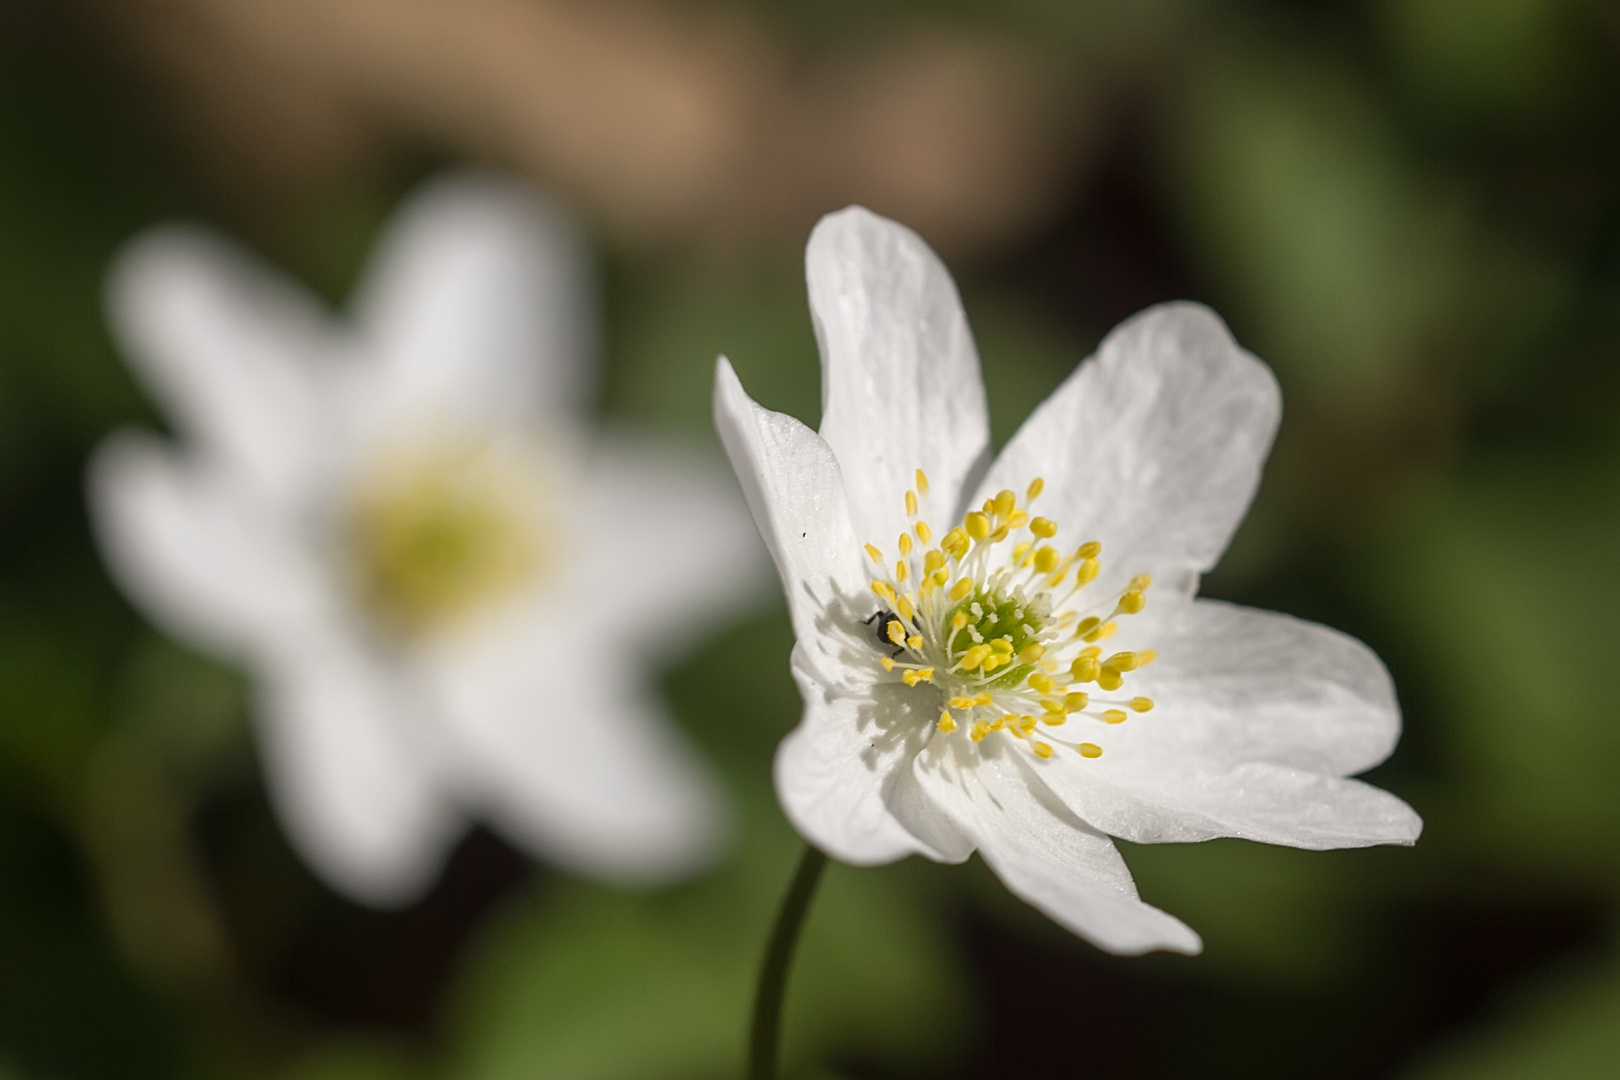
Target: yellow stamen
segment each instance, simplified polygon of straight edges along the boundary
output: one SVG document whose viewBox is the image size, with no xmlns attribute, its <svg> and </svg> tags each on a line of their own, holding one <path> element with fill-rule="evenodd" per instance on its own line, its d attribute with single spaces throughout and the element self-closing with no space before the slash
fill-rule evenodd
<svg viewBox="0 0 1620 1080">
<path fill-rule="evenodd" d="M 918 503 L 916 493 L 911 491 L 907 491 L 905 497 L 906 512 L 908 516 L 915 517 L 918 511 Z"/>
<path fill-rule="evenodd" d="M 1053 748 L 1045 742 L 1037 741 L 1033 743 L 1032 750 L 1037 756 L 1043 759 L 1050 759 L 1053 755 Z"/>
<path fill-rule="evenodd" d="M 1042 492 L 1044 488 L 1044 479 L 1037 477 L 1029 484 L 1026 494 L 1026 500 L 1031 502 L 1037 498 Z"/>
<path fill-rule="evenodd" d="M 968 578 L 961 578 L 952 588 L 949 594 L 950 598 L 953 602 L 959 602 L 972 592 L 975 587 L 975 582 Z"/>
<path fill-rule="evenodd" d="M 916 490 L 922 494 L 927 494 L 929 490 L 929 481 L 924 471 L 919 468 L 915 473 Z"/>
<path fill-rule="evenodd" d="M 977 541 L 983 541 L 991 533 L 991 525 L 989 517 L 983 513 L 975 511 L 967 514 L 964 519 L 963 527 L 971 538 Z"/>
<path fill-rule="evenodd" d="M 1103 712 L 1101 718 L 1105 723 L 1112 724 L 1116 724 L 1124 722 L 1127 718 L 1127 713 L 1122 710 L 1116 709 L 1111 709 Z"/>
<path fill-rule="evenodd" d="M 1004 519 L 1010 515 L 1016 506 L 1016 496 L 1011 490 L 1002 490 L 993 498 L 994 510 L 997 516 Z"/>
<path fill-rule="evenodd" d="M 932 539 L 932 534 L 931 529 L 927 522 L 923 521 L 919 521 L 915 527 L 915 532 L 919 541 L 925 545 L 931 543 Z"/>
<path fill-rule="evenodd" d="M 1100 542 L 1096 541 L 1089 541 L 1081 545 L 1076 552 L 1078 558 L 1085 559 L 1095 559 L 1101 554 L 1102 546 Z"/>
<path fill-rule="evenodd" d="M 1043 573 L 1052 573 L 1058 566 L 1060 557 L 1057 551 L 1049 546 L 1043 546 L 1035 552 L 1034 565 L 1037 571 Z"/>
<path fill-rule="evenodd" d="M 913 549 L 913 542 L 910 534 L 902 533 L 898 539 L 898 548 L 902 556 L 909 556 Z"/>
<path fill-rule="evenodd" d="M 1055 523 L 1045 517 L 1035 517 L 1030 523 L 1031 532 L 1038 537 L 1048 539 L 1056 535 L 1057 527 Z"/>
<path fill-rule="evenodd" d="M 1129 703 L 1129 708 L 1139 713 L 1145 713 L 1152 710 L 1155 704 L 1152 699 L 1144 696 L 1139 696 L 1131 699 Z"/>
<path fill-rule="evenodd" d="M 957 729 L 957 725 L 949 711 L 942 710 L 937 725 L 940 731 L 947 733 L 953 732 Z"/>
<path fill-rule="evenodd" d="M 1065 695 L 1063 703 L 1064 710 L 1069 713 L 1082 711 L 1086 708 L 1089 702 L 1088 694 L 1081 692 L 1073 692 Z"/>
<path fill-rule="evenodd" d="M 1095 744 L 1087 742 L 1079 744 L 1077 748 L 1082 757 L 1093 759 L 1100 757 L 1102 753 L 1102 749 Z"/>
<path fill-rule="evenodd" d="M 865 551 L 872 560 L 881 564 L 884 562 L 883 554 L 880 549 L 871 544 L 865 544 Z"/>
</svg>

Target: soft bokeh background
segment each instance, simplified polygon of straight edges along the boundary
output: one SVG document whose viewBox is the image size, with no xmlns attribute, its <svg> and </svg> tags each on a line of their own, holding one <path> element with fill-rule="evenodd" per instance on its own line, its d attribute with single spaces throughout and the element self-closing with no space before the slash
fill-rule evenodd
<svg viewBox="0 0 1620 1080">
<path fill-rule="evenodd" d="M 998 440 L 1122 317 L 1163 298 L 1209 301 L 1282 378 L 1287 414 L 1258 505 L 1206 592 L 1312 617 L 1362 635 L 1394 669 L 1407 715 L 1407 737 L 1373 779 L 1413 802 L 1429 823 L 1416 849 L 1311 854 L 1233 842 L 1127 850 L 1144 894 L 1205 934 L 1206 955 L 1120 961 L 1097 954 L 1008 897 L 981 867 L 833 868 L 812 918 L 787 1017 L 789 1054 L 801 1077 L 1605 1077 L 1620 1074 L 1620 632 L 1620 10 L 1593 0 L 1378 0 L 1320 3 L 1081 0 L 873 4 L 834 0 L 591 3 L 531 0 L 0 0 L 0 1077 L 328 1080 L 719 1078 L 737 1075 L 752 968 L 797 846 L 768 788 L 769 754 L 796 717 L 786 618 L 775 612 L 690 647 L 662 684 L 683 723 L 723 770 L 747 819 L 736 856 L 707 879 L 650 895 L 614 894 L 529 864 L 485 832 L 468 838 L 430 898 L 384 915 L 342 903 L 297 862 L 272 821 L 246 725 L 243 679 L 171 644 L 134 614 L 101 569 L 86 523 L 81 476 L 88 448 L 119 422 L 162 423 L 112 349 L 101 314 L 101 278 L 112 252 L 141 226 L 180 215 L 225 228 L 340 303 L 387 210 L 423 175 L 465 161 L 513 168 L 575 202 L 598 240 L 607 311 L 604 416 L 703 434 L 713 356 L 724 349 L 762 402 L 816 422 L 818 373 L 798 260 L 816 215 L 856 199 L 916 226 L 953 265 L 980 340 Z"/>
</svg>

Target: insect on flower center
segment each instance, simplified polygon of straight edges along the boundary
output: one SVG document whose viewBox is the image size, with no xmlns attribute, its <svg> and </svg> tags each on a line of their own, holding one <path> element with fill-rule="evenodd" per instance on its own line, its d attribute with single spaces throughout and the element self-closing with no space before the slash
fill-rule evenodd
<svg viewBox="0 0 1620 1080">
<path fill-rule="evenodd" d="M 355 585 L 362 605 L 389 634 L 415 636 L 446 625 L 496 601 L 530 580 L 547 562 L 550 529 L 535 508 L 533 468 L 488 446 L 474 443 L 419 447 L 384 457 L 355 488 L 343 524 Z"/>
<path fill-rule="evenodd" d="M 864 549 L 878 570 L 870 585 L 882 606 L 870 619 L 882 669 L 910 687 L 932 686 L 943 698 L 936 727 L 947 736 L 963 735 L 976 745 L 991 737 L 1012 739 L 1038 758 L 1049 760 L 1060 746 L 1091 759 L 1103 754 L 1096 738 L 1109 727 L 1153 708 L 1153 700 L 1125 690 L 1131 675 L 1155 659 L 1154 651 L 1110 651 L 1103 644 L 1117 632 L 1120 619 L 1142 612 L 1152 578 L 1142 573 L 1111 594 L 1087 593 L 1101 573 L 1101 544 L 1091 540 L 1067 551 L 1056 540 L 1059 525 L 1030 511 L 1045 485 L 1040 478 L 1030 484 L 1022 501 L 1009 489 L 1000 492 L 937 539 L 925 513 L 929 487 L 926 475 L 918 469 L 915 488 L 904 493 L 910 528 L 896 540 L 899 558 L 891 563 L 882 549 L 871 543 Z"/>
</svg>

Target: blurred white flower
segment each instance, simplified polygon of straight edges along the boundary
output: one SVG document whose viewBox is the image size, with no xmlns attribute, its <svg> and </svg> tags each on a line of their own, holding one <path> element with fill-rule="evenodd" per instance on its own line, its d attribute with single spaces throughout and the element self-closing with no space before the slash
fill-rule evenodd
<svg viewBox="0 0 1620 1080">
<path fill-rule="evenodd" d="M 398 214 L 366 273 L 348 318 L 334 319 L 311 297 L 222 240 L 192 229 L 165 227 L 137 240 L 117 262 L 109 282 L 112 326 L 138 372 L 168 411 L 184 448 L 138 432 L 109 437 L 91 465 L 91 502 L 102 548 L 120 583 L 158 623 L 198 647 L 247 664 L 255 679 L 257 731 L 275 805 L 297 848 L 327 881 L 356 899 L 385 905 L 409 901 L 430 883 L 470 817 L 486 818 L 517 844 L 562 866 L 615 883 L 658 882 L 692 871 L 719 852 L 726 830 L 719 788 L 648 695 L 649 662 L 659 650 L 694 644 L 711 620 L 757 593 L 763 558 L 730 476 L 683 448 L 584 430 L 595 312 L 577 237 L 564 219 L 511 182 L 465 175 L 429 185 Z"/>
<path fill-rule="evenodd" d="M 1391 679 L 1374 653 L 1348 636 L 1285 616 L 1194 598 L 1199 576 L 1215 564 L 1251 501 L 1280 413 L 1279 393 L 1268 368 L 1237 346 L 1214 313 L 1191 303 L 1158 306 L 1119 326 L 1026 422 L 992 465 L 979 361 L 949 273 L 921 240 L 899 225 L 855 207 L 822 220 L 806 251 L 810 299 L 824 367 L 821 433 L 753 404 L 723 358 L 716 378 L 716 420 L 787 590 L 797 640 L 792 666 L 806 709 L 776 757 L 776 786 L 788 816 L 811 842 L 845 863 L 880 864 L 914 853 L 955 862 L 977 850 L 1011 890 L 1071 930 L 1109 951 L 1200 950 L 1198 935 L 1173 917 L 1142 902 L 1109 834 L 1136 842 L 1196 841 L 1225 835 L 1315 849 L 1415 841 L 1421 821 L 1400 799 L 1348 777 L 1385 759 L 1400 733 Z"/>
</svg>

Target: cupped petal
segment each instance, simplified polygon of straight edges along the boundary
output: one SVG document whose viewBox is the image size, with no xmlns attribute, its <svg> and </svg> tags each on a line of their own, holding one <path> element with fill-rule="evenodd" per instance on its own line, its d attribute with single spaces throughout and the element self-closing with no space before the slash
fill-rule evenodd
<svg viewBox="0 0 1620 1080">
<path fill-rule="evenodd" d="M 1103 543 L 1103 574 L 1093 588 L 1104 593 L 1137 573 L 1149 572 L 1166 587 L 1191 593 L 1198 576 L 1216 564 L 1253 498 L 1280 416 L 1280 394 L 1267 366 L 1238 346 L 1218 316 L 1200 304 L 1176 303 L 1153 307 L 1121 324 L 1025 422 L 992 466 L 975 500 L 1007 488 L 1019 493 L 1037 476 L 1046 482 L 1035 512 L 1056 521 L 1072 541 L 1097 540 Z"/>
<path fill-rule="evenodd" d="M 903 494 L 914 486 L 916 469 L 924 469 L 939 501 L 936 524 L 956 516 L 966 481 L 989 457 L 989 427 L 985 395 L 976 348 L 954 283 L 938 256 L 912 231 L 857 205 L 824 217 L 813 230 L 805 255 L 809 297 L 822 360 L 823 410 L 820 432 L 841 466 L 860 539 L 888 549 L 908 526 Z"/>
<path fill-rule="evenodd" d="M 803 720 L 781 743 L 775 761 L 775 785 L 785 812 L 798 831 L 814 845 L 844 863 L 861 866 L 881 865 L 917 853 L 942 862 L 960 862 L 970 855 L 974 845 L 922 793 L 912 776 L 911 761 L 927 742 L 938 709 L 925 710 L 916 693 L 899 683 L 829 686 L 812 669 L 799 663 L 804 649 L 795 648 L 793 672 L 805 704 Z"/>
<path fill-rule="evenodd" d="M 124 590 L 161 626 L 207 653 L 242 658 L 254 648 L 329 619 L 331 600 L 320 566 L 289 531 L 288 522 L 231 475 L 185 463 L 156 439 L 128 431 L 108 438 L 97 451 L 88 470 L 88 494 L 93 524 L 104 558 Z"/>
<path fill-rule="evenodd" d="M 620 649 L 592 647 L 613 640 L 614 627 L 597 624 L 589 614 L 538 609 L 509 620 L 496 620 L 424 652 L 419 660 L 448 734 L 448 751 L 457 763 L 462 802 L 487 814 L 506 837 L 546 860 L 596 879 L 619 885 L 656 885 L 690 875 L 718 857 L 729 837 L 726 807 L 719 783 L 652 700 L 640 671 L 627 669 Z"/>
<path fill-rule="evenodd" d="M 1017 748 L 1003 746 L 997 735 L 975 746 L 959 736 L 937 736 L 914 764 L 920 787 L 977 847 L 982 857 L 1009 890 L 1066 928 L 1108 952 L 1129 956 L 1159 949 L 1195 954 L 1203 947 L 1197 934 L 1172 916 L 1141 901 L 1128 870 L 1109 838 L 1076 817 L 1016 757 Z"/>
<path fill-rule="evenodd" d="M 180 432 L 239 473 L 242 481 L 291 498 L 305 489 L 310 472 L 324 468 L 321 433 L 329 427 L 323 409 L 320 361 L 332 352 L 331 328 L 320 305 L 290 282 L 223 239 L 196 228 L 166 225 L 142 235 L 122 250 L 107 279 L 107 302 L 112 331 L 145 383 L 167 407 Z"/>
<path fill-rule="evenodd" d="M 1362 782 L 1264 762 L 1251 762 L 1227 767 L 1178 764 L 1146 768 L 1132 762 L 1109 771 L 1092 767 L 1100 762 L 1063 756 L 1042 763 L 1038 776 L 1080 817 L 1107 833 L 1138 843 L 1190 842 L 1220 837 L 1239 837 L 1261 842 L 1317 850 L 1414 843 L 1422 829 L 1421 819 L 1406 803 L 1385 791 Z M 1110 746 L 1103 758 L 1121 756 Z"/>
<path fill-rule="evenodd" d="M 419 700 L 394 670 L 339 629 L 286 639 L 258 664 L 257 727 L 274 806 L 297 850 L 328 884 L 358 902 L 381 907 L 400 907 L 418 898 L 430 886 L 466 823 L 444 796 L 446 784 L 416 708 Z"/>
<path fill-rule="evenodd" d="M 567 417 L 578 413 L 591 390 L 596 300 L 579 230 L 559 206 L 542 199 L 518 181 L 490 174 L 460 173 L 429 183 L 404 204 L 376 249 L 356 297 L 353 315 L 370 370 L 355 390 L 384 430 L 404 421 L 457 425 L 508 417 Z"/>
<path fill-rule="evenodd" d="M 600 621 L 641 655 L 657 660 L 692 648 L 720 620 L 749 605 L 759 603 L 772 591 L 770 561 L 733 476 L 709 453 L 670 438 L 657 439 L 609 431 L 595 438 L 580 474 L 578 520 L 585 525 L 568 565 L 567 603 L 589 605 Z"/>
<path fill-rule="evenodd" d="M 1387 759 L 1400 735 L 1400 711 L 1390 673 L 1371 649 L 1346 634 L 1290 616 L 1202 599 L 1174 606 L 1163 619 L 1152 619 L 1139 633 L 1142 646 L 1154 648 L 1158 659 L 1130 676 L 1131 693 L 1144 695 L 1156 702 L 1153 711 L 1109 730 L 1107 772 L 1115 766 L 1152 770 L 1165 760 L 1221 766 L 1261 761 L 1336 776 L 1360 773 Z M 1156 612 L 1151 609 L 1138 619 L 1148 621 Z"/>
</svg>

